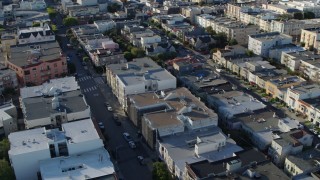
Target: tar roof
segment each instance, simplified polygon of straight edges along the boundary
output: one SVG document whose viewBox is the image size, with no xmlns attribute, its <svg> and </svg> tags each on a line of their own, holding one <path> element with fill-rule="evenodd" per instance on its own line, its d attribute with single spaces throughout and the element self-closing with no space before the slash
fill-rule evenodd
<svg viewBox="0 0 320 180">
<path fill-rule="evenodd" d="M 108 153 L 105 149 L 101 148 L 96 150 L 84 153 L 74 156 L 65 157 L 61 157 L 40 161 L 40 170 L 42 179 L 47 180 L 61 180 L 80 179 L 97 178 L 109 175 L 112 176 L 115 172 L 114 167 L 111 161 L 110 162 L 110 157 Z"/>
<path fill-rule="evenodd" d="M 62 112 L 71 113 L 80 112 L 85 110 L 89 108 L 80 90 L 74 90 L 76 91 L 65 92 L 58 96 L 59 102 L 59 106 L 57 109 L 53 109 L 52 106 L 52 101 L 53 97 L 36 97 L 26 98 L 22 99 L 22 106 L 24 107 L 25 117 L 26 120 L 35 120 L 37 119 L 50 117 L 50 115 L 55 113 Z"/>
<path fill-rule="evenodd" d="M 214 162 L 210 162 L 207 160 L 202 161 L 191 164 L 189 164 L 189 166 L 194 173 L 195 173 L 198 178 L 203 178 L 207 177 L 211 174 L 218 174 L 226 171 L 227 170 L 225 164 L 234 160 L 240 160 L 242 163 L 242 167 L 248 165 L 253 162 L 261 163 L 266 161 L 266 157 L 260 152 L 256 150 L 252 149 L 248 150 L 246 150 L 239 152 L 235 152 L 236 156 L 228 158 L 218 161 Z"/>
<path fill-rule="evenodd" d="M 222 133 L 218 127 L 213 127 L 215 128 L 210 128 L 205 131 L 184 133 L 171 136 L 161 137 L 161 145 L 165 147 L 168 153 L 178 167 L 182 170 L 186 163 L 192 163 L 200 161 L 207 159 L 210 161 L 216 161 L 220 160 L 224 158 L 228 158 L 233 156 L 233 153 L 238 152 L 244 150 L 237 145 L 232 139 L 227 139 L 226 145 L 219 150 L 205 152 L 200 154 L 196 158 L 195 153 L 195 146 L 187 143 L 191 141 L 196 141 L 198 137 L 203 141 L 198 144 L 204 143 L 208 143 L 221 142 L 221 139 L 226 139 L 227 137 Z"/>
<path fill-rule="evenodd" d="M 61 51 L 59 44 L 55 41 L 49 41 L 51 42 L 37 43 L 25 45 L 13 46 L 10 47 L 11 54 L 11 58 L 9 58 L 9 61 L 14 64 L 21 67 L 36 63 L 55 60 L 62 58 L 60 53 Z"/>
<path fill-rule="evenodd" d="M 314 107 L 315 108 L 319 109 L 320 107 L 320 99 L 319 97 L 317 98 L 311 98 L 300 100 L 299 100 L 302 104 L 306 105 L 310 105 Z"/>
<path fill-rule="evenodd" d="M 180 126 L 178 125 L 183 126 L 183 123 L 178 119 L 175 111 L 168 112 L 166 111 L 160 111 L 162 112 L 149 113 L 144 115 L 150 122 L 152 127 L 155 128 L 165 127 L 175 125 Z"/>
<path fill-rule="evenodd" d="M 313 92 L 319 92 L 320 90 L 320 85 L 316 84 L 311 84 L 307 85 L 304 85 L 296 86 L 290 89 L 290 91 L 297 93 L 302 94 Z"/>
</svg>

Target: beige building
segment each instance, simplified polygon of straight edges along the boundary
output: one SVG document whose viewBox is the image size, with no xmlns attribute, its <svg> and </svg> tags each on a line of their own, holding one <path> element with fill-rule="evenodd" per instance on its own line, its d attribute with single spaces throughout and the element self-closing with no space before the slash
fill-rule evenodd
<svg viewBox="0 0 320 180">
<path fill-rule="evenodd" d="M 301 32 L 300 42 L 303 42 L 305 46 L 303 47 L 310 49 L 308 48 L 313 47 L 318 53 L 320 50 L 320 27 L 316 27 L 318 28 L 314 28 L 302 29 Z"/>
<path fill-rule="evenodd" d="M 266 94 L 268 94 L 272 96 L 273 98 L 277 98 L 281 100 L 285 100 L 285 96 L 287 91 L 287 88 L 294 86 L 296 86 L 302 84 L 306 82 L 305 80 L 297 76 L 286 76 L 288 77 L 283 76 L 282 77 L 275 79 L 271 79 L 265 83 Z"/>
<path fill-rule="evenodd" d="M 294 39 L 292 40 L 297 41 L 299 42 L 302 29 L 315 28 L 319 28 L 320 26 L 320 19 L 312 19 L 302 20 L 292 19 L 290 20 L 285 21 L 281 21 L 275 20 L 271 21 L 270 30 L 275 32 L 279 32 L 288 35 L 293 36 Z"/>
</svg>

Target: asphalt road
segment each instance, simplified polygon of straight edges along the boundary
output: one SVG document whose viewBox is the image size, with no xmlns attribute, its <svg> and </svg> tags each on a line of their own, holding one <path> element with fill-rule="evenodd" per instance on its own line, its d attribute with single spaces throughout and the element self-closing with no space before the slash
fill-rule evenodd
<svg viewBox="0 0 320 180">
<path fill-rule="evenodd" d="M 91 67 L 85 69 L 81 62 L 81 57 L 76 56 L 76 51 L 67 48 L 68 40 L 66 36 L 65 36 L 67 28 L 61 28 L 57 33 L 61 41 L 61 46 L 64 54 L 69 56 L 71 60 L 70 61 L 75 64 L 78 77 L 77 77 L 79 84 L 87 102 L 90 106 L 92 115 L 97 122 L 102 122 L 105 127 L 104 135 L 107 140 L 106 147 L 111 155 L 112 155 L 118 176 L 123 179 L 138 180 L 142 179 L 145 180 L 152 179 L 151 169 L 147 166 L 140 165 L 136 156 L 141 155 L 147 159 L 149 156 L 146 149 L 137 138 L 136 130 L 123 114 L 117 107 L 120 107 L 116 99 L 111 92 L 111 89 L 105 84 L 101 75 L 95 73 Z M 122 115 L 119 116 L 122 123 L 121 127 L 116 125 L 113 119 L 113 112 L 108 112 L 104 104 L 107 100 L 115 111 L 119 111 Z M 131 149 L 122 136 L 123 132 L 129 132 L 137 144 L 137 149 Z M 57 15 L 55 20 L 58 26 L 62 24 L 61 16 Z"/>
</svg>

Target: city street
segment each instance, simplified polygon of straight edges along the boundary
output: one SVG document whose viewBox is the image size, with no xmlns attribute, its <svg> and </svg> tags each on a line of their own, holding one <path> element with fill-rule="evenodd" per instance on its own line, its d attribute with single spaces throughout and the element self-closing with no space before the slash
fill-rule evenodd
<svg viewBox="0 0 320 180">
<path fill-rule="evenodd" d="M 81 62 L 82 61 L 81 57 L 78 57 L 75 50 L 67 48 L 68 40 L 66 36 L 66 28 L 60 28 L 57 34 L 59 37 L 64 54 L 69 56 L 71 62 L 75 64 L 78 82 L 87 102 L 91 108 L 92 115 L 97 122 L 102 122 L 105 127 L 104 135 L 106 140 L 106 147 L 111 155 L 112 155 L 118 176 L 123 179 L 151 179 L 151 161 L 147 151 L 145 146 L 141 144 L 137 138 L 137 130 L 127 119 L 124 113 L 121 109 L 118 109 L 119 105 L 116 98 L 113 95 L 110 88 L 105 84 L 104 79 L 101 75 L 95 73 L 95 72 L 89 64 L 89 68 L 84 68 Z M 129 132 L 136 142 L 137 148 L 132 150 L 122 136 L 123 132 Z M 137 156 L 142 155 L 145 159 L 150 161 L 147 165 L 143 166 L 138 163 Z M 113 119 L 113 113 L 115 112 L 119 113 L 119 118 L 122 124 L 120 127 L 116 125 Z M 112 107 L 113 105 L 114 112 L 109 112 L 104 104 L 107 100 Z M 57 27 L 62 25 L 62 17 L 58 14 L 56 18 Z"/>
</svg>

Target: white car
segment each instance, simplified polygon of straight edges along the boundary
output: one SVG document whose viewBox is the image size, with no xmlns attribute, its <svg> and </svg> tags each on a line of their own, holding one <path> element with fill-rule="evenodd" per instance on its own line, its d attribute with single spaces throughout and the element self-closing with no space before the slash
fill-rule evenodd
<svg viewBox="0 0 320 180">
<path fill-rule="evenodd" d="M 112 112 L 113 110 L 111 106 L 108 106 L 107 109 L 108 111 Z"/>
</svg>

